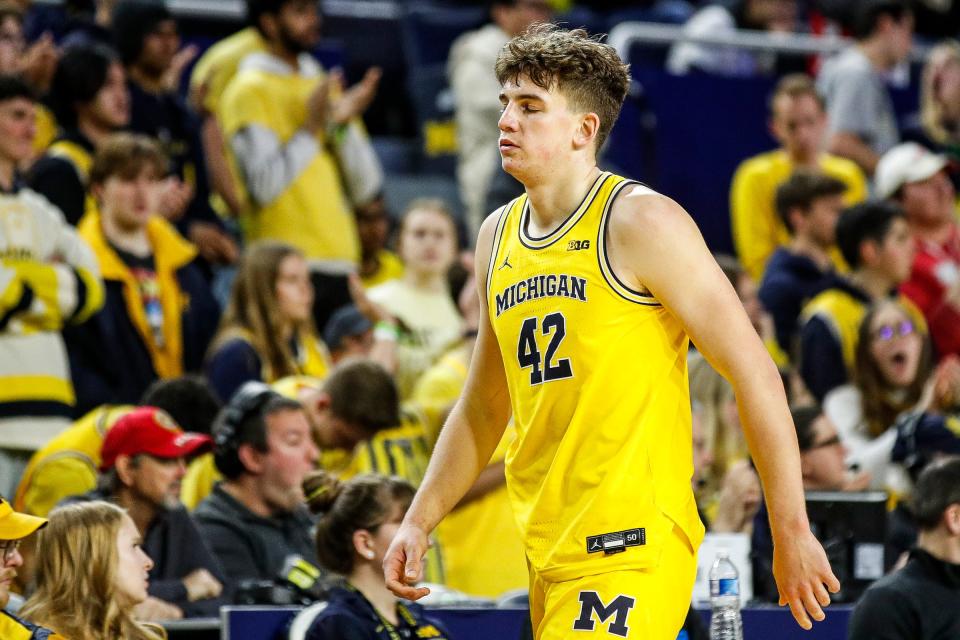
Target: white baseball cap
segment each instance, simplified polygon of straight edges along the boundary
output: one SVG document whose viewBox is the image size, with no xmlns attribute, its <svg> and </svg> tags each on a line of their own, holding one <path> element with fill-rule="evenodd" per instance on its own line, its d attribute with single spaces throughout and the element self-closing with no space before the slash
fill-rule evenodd
<svg viewBox="0 0 960 640">
<path fill-rule="evenodd" d="M 882 156 L 877 165 L 874 178 L 874 184 L 876 195 L 883 199 L 889 198 L 905 184 L 927 180 L 948 165 L 948 159 L 944 156 L 933 153 L 921 145 L 913 142 L 906 142 L 898 145 L 890 149 Z"/>
</svg>

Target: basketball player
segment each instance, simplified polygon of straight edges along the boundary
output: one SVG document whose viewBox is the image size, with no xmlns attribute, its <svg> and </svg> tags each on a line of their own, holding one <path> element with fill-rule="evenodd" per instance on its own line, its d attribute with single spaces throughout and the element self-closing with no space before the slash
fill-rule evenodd
<svg viewBox="0 0 960 640">
<path fill-rule="evenodd" d="M 616 119 L 628 88 L 628 70 L 611 47 L 589 40 L 584 33 L 541 24 L 512 40 L 502 51 L 495 67 L 501 84 L 500 150 L 504 169 L 524 184 L 527 193 L 492 214 L 482 225 L 477 242 L 477 275 L 484 313 L 465 390 L 444 427 L 424 481 L 383 563 L 388 586 L 400 596 L 416 600 L 429 591 L 415 587 L 431 529 L 454 507 L 489 460 L 511 415 L 518 433 L 507 454 L 508 489 L 525 543 L 530 573 L 530 605 L 535 638 L 623 637 L 650 640 L 675 640 L 687 611 L 696 570 L 695 553 L 704 533 L 691 490 L 692 442 L 686 355 L 690 339 L 735 386 L 747 439 L 764 484 L 775 541 L 775 573 L 782 601 L 804 629 L 823 619 L 830 592 L 840 589 L 821 547 L 811 533 L 805 513 L 797 443 L 780 377 L 733 291 L 709 252 L 692 220 L 675 202 L 636 183 L 599 170 L 595 156 Z"/>
</svg>

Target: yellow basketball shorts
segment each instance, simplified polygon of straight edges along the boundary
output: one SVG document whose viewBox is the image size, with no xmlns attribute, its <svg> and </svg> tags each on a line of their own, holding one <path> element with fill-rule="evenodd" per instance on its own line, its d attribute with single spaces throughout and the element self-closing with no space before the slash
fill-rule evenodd
<svg viewBox="0 0 960 640">
<path fill-rule="evenodd" d="M 535 640 L 560 640 L 588 638 L 655 640 L 676 640 L 690 606 L 696 571 L 696 554 L 685 535 L 676 525 L 664 547 L 659 565 L 651 569 L 614 571 L 561 582 L 549 582 L 531 570 L 530 601 L 532 627 Z"/>
</svg>

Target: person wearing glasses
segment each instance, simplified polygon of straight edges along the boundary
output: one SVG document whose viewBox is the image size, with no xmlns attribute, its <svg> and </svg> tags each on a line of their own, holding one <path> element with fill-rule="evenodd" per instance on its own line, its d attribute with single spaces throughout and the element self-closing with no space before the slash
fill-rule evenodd
<svg viewBox="0 0 960 640">
<path fill-rule="evenodd" d="M 818 402 L 822 402 L 829 391 L 846 383 L 852 378 L 855 367 L 854 361 L 860 324 L 870 305 L 896 296 L 896 288 L 909 278 L 915 252 L 913 239 L 903 210 L 892 202 L 870 202 L 850 207 L 842 212 L 836 226 L 836 240 L 844 259 L 852 270 L 832 286 L 816 295 L 804 306 L 799 319 L 799 368 L 803 381 Z M 921 311 L 902 295 L 898 298 L 910 309 L 911 318 L 919 326 L 925 324 Z"/>
<path fill-rule="evenodd" d="M 235 586 L 244 581 L 272 581 L 284 572 L 285 563 L 303 561 L 314 567 L 318 566 L 314 545 L 310 533 L 312 521 L 305 505 L 301 484 L 308 473 L 316 468 L 319 452 L 311 433 L 311 424 L 301 403 L 282 396 L 263 383 L 249 381 L 237 391 L 218 416 L 213 427 L 215 465 L 225 479 L 215 486 L 212 493 L 199 504 L 194 514 L 199 529 L 219 561 L 228 582 Z"/>
<path fill-rule="evenodd" d="M 847 450 L 840 438 L 836 427 L 817 405 L 793 407 L 791 413 L 796 430 L 800 453 L 802 478 L 804 491 L 863 491 L 870 479 L 868 474 L 850 472 L 845 461 Z M 754 593 L 756 599 L 777 602 L 779 597 L 773 573 L 773 544 L 766 501 L 762 499 L 754 520 L 751 544 L 751 558 L 753 566 Z"/>
<path fill-rule="evenodd" d="M 23 558 L 18 550 L 22 541 L 47 524 L 47 520 L 14 511 L 10 503 L 0 497 L 0 638 L 12 640 L 44 640 L 48 638 L 61 638 L 50 631 L 26 622 L 9 613 L 4 610 L 10 599 L 10 588 L 17 575 L 17 568 L 23 565 Z"/>
<path fill-rule="evenodd" d="M 947 357 L 935 366 L 931 340 L 925 328 L 915 322 L 909 307 L 898 301 L 883 301 L 869 310 L 860 327 L 855 359 L 856 365 L 852 383 L 835 389 L 825 398 L 824 411 L 836 426 L 848 451 L 847 463 L 872 476 L 871 488 L 885 490 L 901 495 L 909 492 L 911 483 L 904 466 L 896 463 L 894 458 L 903 458 L 896 447 L 908 447 L 897 427 L 913 416 L 921 419 L 916 425 L 923 436 L 924 448 L 933 443 L 929 438 L 931 434 L 944 431 L 945 414 L 955 413 L 960 400 L 960 361 L 955 357 Z"/>
</svg>

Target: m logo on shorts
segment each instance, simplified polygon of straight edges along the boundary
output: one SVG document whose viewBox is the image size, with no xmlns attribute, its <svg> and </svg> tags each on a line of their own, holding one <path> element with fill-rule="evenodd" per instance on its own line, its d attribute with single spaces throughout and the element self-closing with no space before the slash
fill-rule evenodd
<svg viewBox="0 0 960 640">
<path fill-rule="evenodd" d="M 627 637 L 629 630 L 627 623 L 627 618 L 636 601 L 634 598 L 622 595 L 617 596 L 609 605 L 605 605 L 596 591 L 583 591 L 578 595 L 581 606 L 579 618 L 574 622 L 573 629 L 579 631 L 594 631 L 595 625 L 592 614 L 596 613 L 599 623 L 603 624 L 613 617 L 607 628 L 609 633 L 621 637 Z"/>
</svg>

